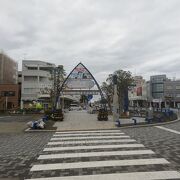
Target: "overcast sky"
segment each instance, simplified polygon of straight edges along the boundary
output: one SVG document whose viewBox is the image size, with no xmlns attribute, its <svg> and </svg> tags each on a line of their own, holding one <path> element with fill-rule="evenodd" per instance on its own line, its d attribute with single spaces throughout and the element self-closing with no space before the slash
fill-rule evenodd
<svg viewBox="0 0 180 180">
<path fill-rule="evenodd" d="M 147 80 L 152 75 L 165 73 L 170 77 L 175 77 L 180 78 L 180 0 L 25 0 L 0 0 L 0 49 L 2 49 L 19 63 L 19 69 L 21 69 L 21 62 L 23 58 L 35 60 L 41 60 L 57 64 L 63 64 L 67 73 L 81 61 L 84 65 L 88 67 L 98 81 L 101 82 L 105 80 L 108 74 L 118 69 L 129 70 L 135 75 L 143 75 Z"/>
</svg>

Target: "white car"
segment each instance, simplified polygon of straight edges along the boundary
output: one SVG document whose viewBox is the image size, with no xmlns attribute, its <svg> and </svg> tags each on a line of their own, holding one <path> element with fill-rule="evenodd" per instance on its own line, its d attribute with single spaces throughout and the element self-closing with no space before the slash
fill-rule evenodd
<svg viewBox="0 0 180 180">
<path fill-rule="evenodd" d="M 76 104 L 71 104 L 69 108 L 70 111 L 75 110 L 82 110 L 82 107 L 81 107 Z"/>
</svg>

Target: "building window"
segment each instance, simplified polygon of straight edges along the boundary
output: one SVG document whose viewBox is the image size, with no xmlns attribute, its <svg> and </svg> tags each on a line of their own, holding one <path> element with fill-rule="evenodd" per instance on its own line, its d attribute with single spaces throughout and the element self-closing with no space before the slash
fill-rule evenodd
<svg viewBox="0 0 180 180">
<path fill-rule="evenodd" d="M 42 82 L 48 82 L 48 79 L 45 77 L 39 77 L 39 81 Z"/>
<path fill-rule="evenodd" d="M 176 94 L 176 97 L 179 98 L 180 98 L 180 94 Z"/>
<path fill-rule="evenodd" d="M 37 89 L 35 88 L 24 88 L 24 93 L 29 94 L 36 94 L 37 93 Z"/>
<path fill-rule="evenodd" d="M 172 90 L 174 88 L 171 86 L 166 86 L 167 91 L 168 90 Z"/>
<path fill-rule="evenodd" d="M 176 90 L 180 90 L 180 85 L 176 85 Z"/>
<path fill-rule="evenodd" d="M 158 99 L 163 98 L 163 93 L 154 93 L 152 94 L 153 98 Z"/>
<path fill-rule="evenodd" d="M 164 84 L 160 83 L 161 84 L 152 84 L 152 91 L 155 92 L 163 92 L 164 88 Z"/>
<path fill-rule="evenodd" d="M 38 68 L 36 67 L 28 67 L 28 70 L 38 70 Z"/>
<path fill-rule="evenodd" d="M 38 77 L 36 76 L 24 76 L 24 81 L 33 82 L 34 82 L 38 81 Z"/>
<path fill-rule="evenodd" d="M 15 91 L 2 91 L 1 94 L 1 96 L 4 96 L 2 97 L 7 96 L 15 96 Z"/>
</svg>

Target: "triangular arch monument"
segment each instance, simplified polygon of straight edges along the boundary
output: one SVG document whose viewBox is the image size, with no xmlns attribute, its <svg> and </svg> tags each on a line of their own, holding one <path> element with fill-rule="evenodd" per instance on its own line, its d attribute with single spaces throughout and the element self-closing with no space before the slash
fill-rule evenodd
<svg viewBox="0 0 180 180">
<path fill-rule="evenodd" d="M 80 94 L 86 95 L 90 94 L 95 95 L 100 94 L 102 100 L 103 98 L 104 100 L 104 96 L 100 87 L 98 83 L 94 77 L 91 73 L 87 68 L 87 67 L 80 62 L 69 74 L 66 78 L 62 84 L 60 88 L 60 93 L 63 92 L 71 94 Z M 96 84 L 97 90 L 95 90 L 93 89 Z"/>
</svg>

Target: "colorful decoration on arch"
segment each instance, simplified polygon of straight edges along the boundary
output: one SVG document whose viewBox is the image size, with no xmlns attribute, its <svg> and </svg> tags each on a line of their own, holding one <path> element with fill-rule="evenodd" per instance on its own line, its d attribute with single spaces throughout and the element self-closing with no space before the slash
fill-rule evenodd
<svg viewBox="0 0 180 180">
<path fill-rule="evenodd" d="M 83 65 L 83 64 L 80 63 L 71 73 L 66 83 L 66 86 L 71 89 L 91 89 L 95 84 L 93 78 L 89 72 Z"/>
</svg>

